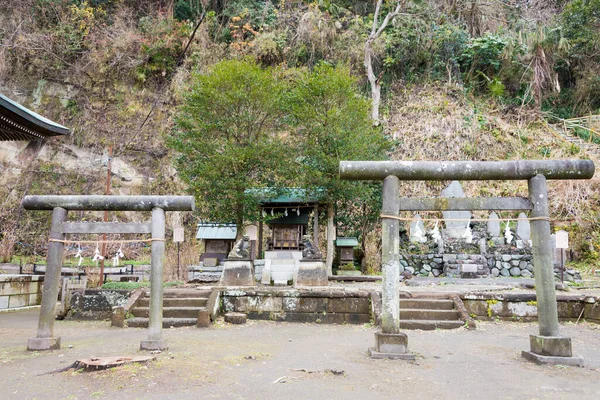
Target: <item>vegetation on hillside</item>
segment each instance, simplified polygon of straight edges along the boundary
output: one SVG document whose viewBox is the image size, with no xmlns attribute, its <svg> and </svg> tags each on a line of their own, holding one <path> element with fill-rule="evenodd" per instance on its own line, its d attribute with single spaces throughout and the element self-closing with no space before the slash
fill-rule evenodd
<svg viewBox="0 0 600 400">
<path fill-rule="evenodd" d="M 199 197 L 203 218 L 240 218 L 216 213 L 207 206 L 219 202 L 235 211 L 236 205 L 214 196 L 209 183 L 239 200 L 242 187 L 293 184 L 328 186 L 340 212 L 340 234 L 359 234 L 368 254 L 377 254 L 377 236 L 371 211 L 363 209 L 378 202 L 376 187 L 348 186 L 335 180 L 336 161 L 345 157 L 379 157 L 382 147 L 392 159 L 486 159 L 587 157 L 585 153 L 553 134 L 548 122 L 600 113 L 600 0 L 409 0 L 381 2 L 379 21 L 400 4 L 399 12 L 369 45 L 370 62 L 381 91 L 380 127 L 369 124 L 371 88 L 365 69 L 365 47 L 371 33 L 377 1 L 339 0 L 216 0 L 7 0 L 0 3 L 0 90 L 8 96 L 74 130 L 70 137 L 47 142 L 41 159 L 31 148 L 17 166 L 14 160 L 2 161 L 0 256 L 6 259 L 14 253 L 43 253 L 49 215 L 20 211 L 18 203 L 27 193 L 102 193 L 104 171 L 94 162 L 113 143 L 116 157 L 129 165 L 142 184 L 126 186 L 127 177 L 113 177 L 114 190 L 124 193 L 184 194 L 188 188 Z M 600 200 L 596 183 L 551 183 L 553 217 L 570 223 L 584 254 L 594 259 L 600 240 L 600 227 L 596 221 Z M 218 179 L 232 172 L 230 158 L 215 157 L 234 143 L 223 137 L 224 129 L 238 129 L 234 114 L 222 115 L 216 107 L 235 107 L 235 98 L 248 100 L 249 110 L 270 115 L 256 131 L 258 140 L 244 150 L 252 164 L 237 163 L 236 178 L 245 182 L 239 187 Z M 492 185 L 465 185 L 469 195 L 522 195 L 525 188 L 500 182 Z M 227 88 L 209 80 L 221 74 L 223 82 L 243 73 L 246 68 L 251 80 L 230 89 L 234 97 L 226 98 Z M 439 195 L 440 183 L 403 185 L 405 194 Z M 353 152 L 370 143 L 370 134 L 388 137 L 386 145 L 374 144 L 377 151 Z M 324 98 L 331 98 L 331 114 L 319 115 Z M 77 168 L 66 167 L 62 160 L 68 156 L 76 160 Z M 188 217 L 184 222 L 193 230 L 195 219 Z M 301 156 L 303 161 L 284 162 L 291 156 Z M 89 153 L 89 159 L 76 154 L 79 148 Z M 194 29 L 203 14 L 205 18 L 193 36 Z M 47 153 L 64 155 L 55 159 Z"/>
</svg>

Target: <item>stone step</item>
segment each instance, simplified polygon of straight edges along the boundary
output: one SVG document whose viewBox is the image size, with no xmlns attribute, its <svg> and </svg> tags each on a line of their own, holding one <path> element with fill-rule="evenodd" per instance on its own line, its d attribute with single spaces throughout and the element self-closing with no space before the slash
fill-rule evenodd
<svg viewBox="0 0 600 400">
<path fill-rule="evenodd" d="M 446 310 L 454 310 L 454 301 L 447 299 L 400 299 L 400 309 L 415 309 Z"/>
<path fill-rule="evenodd" d="M 424 330 L 447 329 L 456 329 L 464 326 L 464 321 L 443 321 L 421 320 L 404 320 L 400 319 L 400 329 L 411 330 Z"/>
<path fill-rule="evenodd" d="M 408 320 L 417 320 L 440 321 L 452 321 L 459 320 L 459 312 L 456 310 L 442 310 L 420 309 L 400 309 L 400 315 L 401 319 Z"/>
<path fill-rule="evenodd" d="M 208 298 L 212 292 L 212 290 L 208 289 L 199 290 L 195 289 L 164 289 L 163 294 L 163 298 Z M 147 289 L 145 297 L 149 297 L 151 292 Z"/>
<path fill-rule="evenodd" d="M 295 264 L 294 260 L 290 259 L 272 259 L 270 265 L 271 263 L 271 268 L 278 267 L 287 267 L 291 266 L 292 268 L 296 265 Z"/>
<path fill-rule="evenodd" d="M 206 308 L 204 307 L 163 307 L 163 318 L 198 318 L 199 311 Z M 149 307 L 134 307 L 131 311 L 134 317 L 148 317 L 149 313 Z"/>
<path fill-rule="evenodd" d="M 197 323 L 197 318 L 163 318 L 163 328 L 177 327 L 190 326 L 195 326 Z M 126 319 L 127 326 L 133 328 L 148 328 L 149 318 L 137 317 L 136 318 Z"/>
<path fill-rule="evenodd" d="M 274 285 L 277 286 L 287 286 L 288 284 L 288 280 L 280 279 L 274 279 L 273 282 Z M 291 278 L 290 279 L 291 281 Z"/>
<path fill-rule="evenodd" d="M 467 263 L 460 263 L 462 264 L 456 263 L 446 263 L 445 266 L 446 268 L 463 270 L 461 269 L 467 269 L 472 270 L 470 269 L 476 268 L 487 267 L 487 264 Z"/>
<path fill-rule="evenodd" d="M 271 279 L 274 281 L 284 281 L 286 282 L 293 279 L 293 271 L 271 271 Z"/>
<path fill-rule="evenodd" d="M 182 297 L 168 298 L 164 297 L 163 300 L 163 307 L 205 307 L 208 301 L 208 298 L 202 297 Z M 150 301 L 150 297 L 146 297 L 138 299 L 136 306 L 141 307 L 149 307 Z"/>
</svg>

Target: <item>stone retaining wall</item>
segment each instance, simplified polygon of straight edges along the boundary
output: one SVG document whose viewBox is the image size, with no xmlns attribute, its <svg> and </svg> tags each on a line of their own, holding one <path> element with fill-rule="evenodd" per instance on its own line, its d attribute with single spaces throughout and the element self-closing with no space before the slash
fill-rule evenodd
<svg viewBox="0 0 600 400">
<path fill-rule="evenodd" d="M 71 299 L 70 309 L 67 318 L 79 320 L 100 320 L 111 319 L 113 306 L 123 306 L 127 303 L 132 291 L 128 290 L 115 290 L 93 289 L 87 289 L 82 293 L 74 293 Z"/>
<path fill-rule="evenodd" d="M 41 297 L 44 277 L 37 275 L 0 275 L 0 310 L 5 309 L 10 309 L 37 305 L 41 304 Z"/>
<path fill-rule="evenodd" d="M 469 314 L 479 319 L 492 319 L 497 318 L 505 320 L 512 320 L 533 321 L 537 320 L 537 304 L 535 294 L 511 293 L 499 294 L 481 293 L 461 294 L 460 296 Z M 559 320 L 575 320 L 579 319 L 589 321 L 600 322 L 600 298 L 596 298 L 592 296 L 578 295 L 569 295 L 557 294 L 557 307 Z"/>
<path fill-rule="evenodd" d="M 253 289 L 249 290 L 237 289 L 239 290 L 223 290 L 222 295 L 222 311 L 227 312 L 239 312 L 246 313 L 250 319 L 256 319 L 295 322 L 340 323 L 361 324 L 371 322 L 371 292 L 359 290 L 354 291 L 338 290 L 320 290 L 316 291 L 302 290 Z"/>
<path fill-rule="evenodd" d="M 529 278 L 533 277 L 533 256 L 529 254 L 440 254 L 436 253 L 420 254 L 408 254 L 400 254 L 400 272 L 409 271 L 412 275 L 435 277 L 441 276 L 454 277 L 460 277 L 462 265 L 477 266 L 477 275 L 481 277 L 491 276 L 496 277 L 524 277 Z M 564 274 L 564 281 L 582 280 L 579 272 L 572 269 L 567 269 Z M 554 267 L 555 277 L 560 279 L 560 267 Z"/>
</svg>

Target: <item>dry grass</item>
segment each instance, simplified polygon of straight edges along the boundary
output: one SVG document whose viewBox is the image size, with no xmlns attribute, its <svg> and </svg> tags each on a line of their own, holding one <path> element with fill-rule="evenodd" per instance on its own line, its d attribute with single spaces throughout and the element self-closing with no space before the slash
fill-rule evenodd
<svg viewBox="0 0 600 400">
<path fill-rule="evenodd" d="M 466 96 L 461 88 L 450 85 L 434 85 L 398 87 L 393 89 L 387 133 L 399 142 L 392 156 L 393 160 L 487 160 L 588 158 L 586 154 L 548 130 L 536 118 L 519 119 L 492 107 L 488 104 L 471 100 Z M 592 228 L 597 226 L 595 209 L 600 205 L 600 182 L 596 180 L 583 181 L 550 181 L 549 188 L 551 215 L 553 219 L 568 220 Z M 527 182 L 496 181 L 492 182 L 461 182 L 468 197 L 527 196 Z M 402 182 L 400 191 L 402 196 L 425 197 L 437 197 L 448 182 Z M 517 217 L 512 213 L 503 213 L 503 217 Z"/>
</svg>

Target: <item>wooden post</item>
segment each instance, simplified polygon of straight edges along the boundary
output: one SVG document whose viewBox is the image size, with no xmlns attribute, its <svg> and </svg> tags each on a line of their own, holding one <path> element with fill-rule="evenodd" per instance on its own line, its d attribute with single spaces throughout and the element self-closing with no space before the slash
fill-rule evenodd
<svg viewBox="0 0 600 400">
<path fill-rule="evenodd" d="M 60 349 L 60 337 L 54 337 L 54 326 L 56 307 L 58 298 L 59 288 L 63 258 L 64 243 L 51 241 L 48 246 L 47 262 L 44 280 L 42 299 L 38 324 L 37 337 L 28 339 L 28 350 L 49 350 Z M 62 232 L 61 227 L 62 223 L 66 221 L 67 217 L 67 210 L 56 206 L 53 211 L 51 228 L 50 233 L 50 239 L 65 240 L 65 236 Z"/>
<path fill-rule="evenodd" d="M 313 243 L 314 247 L 318 249 L 319 247 L 319 205 L 318 203 L 314 205 L 313 220 Z"/>
<path fill-rule="evenodd" d="M 334 252 L 335 226 L 334 228 L 334 206 L 332 202 L 327 205 L 327 219 L 328 217 L 327 226 L 327 235 L 326 266 L 327 272 L 329 276 L 333 274 L 332 268 Z"/>
<path fill-rule="evenodd" d="M 261 219 L 259 222 L 258 242 L 257 258 L 262 260 L 263 256 L 263 222 Z"/>
</svg>

